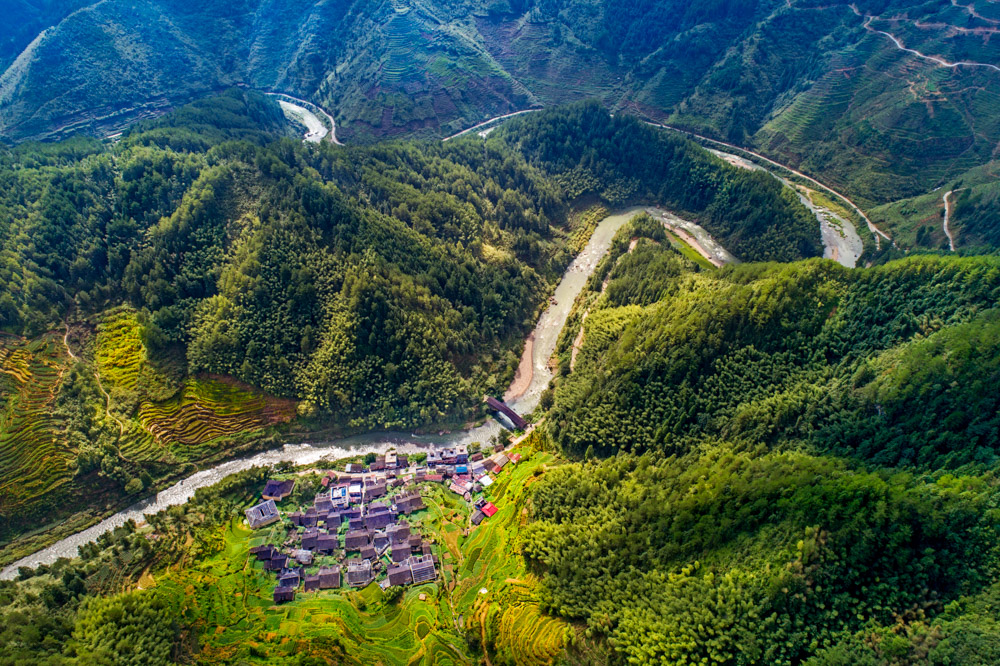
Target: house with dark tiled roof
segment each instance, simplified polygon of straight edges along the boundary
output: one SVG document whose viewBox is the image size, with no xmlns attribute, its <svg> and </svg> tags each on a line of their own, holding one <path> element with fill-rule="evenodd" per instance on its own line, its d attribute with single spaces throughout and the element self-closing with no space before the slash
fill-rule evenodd
<svg viewBox="0 0 1000 666">
<path fill-rule="evenodd" d="M 485 514 L 481 510 L 477 508 L 471 515 L 471 521 L 473 525 L 478 525 L 485 519 Z"/>
<path fill-rule="evenodd" d="M 332 555 L 339 550 L 339 537 L 335 534 L 320 534 L 315 549 L 317 552 L 328 555 Z"/>
<path fill-rule="evenodd" d="M 345 548 L 349 551 L 356 551 L 370 544 L 370 534 L 368 530 L 353 530 L 348 532 L 347 533 L 345 539 Z"/>
<path fill-rule="evenodd" d="M 395 563 L 403 562 L 409 558 L 411 554 L 408 543 L 404 543 L 393 546 L 391 552 L 391 560 Z"/>
<path fill-rule="evenodd" d="M 389 508 L 383 505 L 371 504 L 368 508 L 367 514 L 365 515 L 364 522 L 365 526 L 369 529 L 379 529 L 384 528 L 389 525 L 394 521 L 395 517 Z"/>
<path fill-rule="evenodd" d="M 378 481 L 365 487 L 365 495 L 366 499 L 377 499 L 386 495 L 387 490 L 385 481 Z"/>
<path fill-rule="evenodd" d="M 393 545 L 405 542 L 410 535 L 410 527 L 405 521 L 401 521 L 397 524 L 391 526 L 386 529 L 386 533 Z"/>
<path fill-rule="evenodd" d="M 319 571 L 320 589 L 335 589 L 340 587 L 341 580 L 341 573 L 339 568 L 321 568 Z"/>
<path fill-rule="evenodd" d="M 281 571 L 278 578 L 279 586 L 296 588 L 300 584 L 301 578 L 301 574 L 298 569 L 290 568 L 286 568 Z"/>
<path fill-rule="evenodd" d="M 304 592 L 318 591 L 320 588 L 320 579 L 319 575 L 307 575 L 304 580 Z"/>
<path fill-rule="evenodd" d="M 436 570 L 434 564 L 433 557 L 429 555 L 424 555 L 420 556 L 411 556 L 408 561 L 414 584 L 418 584 L 430 581 L 436 579 Z"/>
<path fill-rule="evenodd" d="M 280 501 L 288 497 L 294 489 L 295 481 L 291 480 L 280 481 L 276 480 L 268 480 L 262 493 L 262 499 Z"/>
<path fill-rule="evenodd" d="M 402 564 L 393 566 L 388 569 L 388 580 L 390 585 L 400 586 L 403 585 L 408 585 L 412 583 L 412 576 L 410 568 L 407 564 Z"/>
<path fill-rule="evenodd" d="M 377 554 L 375 548 L 369 545 L 370 546 L 365 546 L 360 549 L 360 558 L 368 560 L 374 560 L 377 558 Z"/>
<path fill-rule="evenodd" d="M 313 554 L 311 550 L 305 549 L 301 549 L 294 551 L 293 556 L 296 561 L 300 564 L 304 565 L 308 565 L 312 563 L 313 558 Z"/>
<path fill-rule="evenodd" d="M 316 513 L 321 514 L 326 514 L 334 509 L 333 501 L 328 494 L 324 493 L 323 494 L 317 495 L 314 502 Z"/>
<path fill-rule="evenodd" d="M 373 547 L 380 553 L 384 552 L 390 545 L 390 540 L 387 534 L 383 531 L 376 531 L 373 536 Z"/>
<path fill-rule="evenodd" d="M 248 525 L 253 529 L 257 529 L 271 524 L 276 522 L 281 519 L 273 499 L 269 499 L 253 507 L 246 509 L 245 513 Z"/>
<path fill-rule="evenodd" d="M 373 579 L 371 564 L 368 560 L 353 559 L 348 561 L 347 580 L 349 586 L 354 587 L 363 587 L 368 585 Z"/>
<path fill-rule="evenodd" d="M 425 508 L 423 499 L 415 488 L 404 492 L 393 498 L 397 512 L 403 514 L 409 514 Z"/>
<path fill-rule="evenodd" d="M 301 544 L 303 549 L 314 550 L 317 546 L 320 533 L 317 528 L 307 528 L 302 536 Z"/>
<path fill-rule="evenodd" d="M 272 558 L 266 561 L 265 570 L 270 571 L 279 571 L 283 569 L 287 562 L 287 557 L 283 554 L 275 554 Z"/>
<path fill-rule="evenodd" d="M 280 555 L 280 551 L 272 545 L 261 545 L 250 549 L 250 553 L 256 557 L 258 561 L 270 561 L 274 557 Z"/>
<path fill-rule="evenodd" d="M 273 595 L 273 600 L 275 604 L 284 603 L 294 601 L 295 593 L 295 588 L 279 586 L 275 588 Z"/>
</svg>

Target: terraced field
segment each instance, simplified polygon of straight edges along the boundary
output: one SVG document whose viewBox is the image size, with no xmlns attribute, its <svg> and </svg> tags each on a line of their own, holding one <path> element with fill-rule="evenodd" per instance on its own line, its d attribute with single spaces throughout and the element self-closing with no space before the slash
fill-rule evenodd
<svg viewBox="0 0 1000 666">
<path fill-rule="evenodd" d="M 138 417 L 143 429 L 153 437 L 147 444 L 168 447 L 177 459 L 190 460 L 210 453 L 213 441 L 221 437 L 258 431 L 266 426 L 290 420 L 294 415 L 294 402 L 269 399 L 257 392 L 220 379 L 206 378 L 188 381 L 179 395 L 167 401 L 156 403 L 145 401 L 139 408 Z"/>
<path fill-rule="evenodd" d="M 9 515 L 20 507 L 61 487 L 73 478 L 69 464 L 75 456 L 62 435 L 60 425 L 52 409 L 68 359 L 61 342 L 54 333 L 33 341 L 11 338 L 0 338 L 0 515 Z"/>
<path fill-rule="evenodd" d="M 104 381 L 117 388 L 133 390 L 137 387 L 143 364 L 146 360 L 146 352 L 141 336 L 141 329 L 133 312 L 126 309 L 119 309 L 107 313 L 98 325 L 96 356 L 97 369 Z"/>
<path fill-rule="evenodd" d="M 527 520 L 530 485 L 539 471 L 559 462 L 551 453 L 532 452 L 529 448 L 514 449 L 525 457 L 518 465 L 506 467 L 489 489 L 489 498 L 498 508 L 498 512 L 473 530 L 461 547 L 465 557 L 458 571 L 458 583 L 453 593 L 456 607 L 472 617 L 495 652 L 518 664 L 551 664 L 562 654 L 573 628 L 563 620 L 545 615 L 541 612 L 536 592 L 538 581 L 526 571 L 522 558 L 517 557 L 520 528 Z"/>
<path fill-rule="evenodd" d="M 199 537 L 200 553 L 177 567 L 155 573 L 155 585 L 169 597 L 186 620 L 199 628 L 202 663 L 266 663 L 266 654 L 310 654 L 351 664 L 467 664 L 480 662 L 481 656 L 470 652 L 465 633 L 480 634 L 495 663 L 552 664 L 562 657 L 574 627 L 560 619 L 544 615 L 540 610 L 536 578 L 525 570 L 523 559 L 517 555 L 518 530 L 525 521 L 530 484 L 546 467 L 559 463 L 553 455 L 520 448 L 525 460 L 499 474 L 488 495 L 500 511 L 477 528 L 469 526 L 470 505 L 438 483 L 423 485 L 427 508 L 410 516 L 410 523 L 429 537 L 444 572 L 437 582 L 406 588 L 402 598 L 390 604 L 376 582 L 361 590 L 345 588 L 305 593 L 300 589 L 292 603 L 274 606 L 271 596 L 277 581 L 248 553 L 251 546 L 283 541 L 284 528 L 252 532 L 237 518 L 215 533 Z M 306 572 L 324 565 L 317 561 Z"/>
<path fill-rule="evenodd" d="M 74 464 L 80 452 L 71 443 L 90 436 L 87 432 L 69 433 L 77 413 L 107 416 L 114 434 L 100 455 L 118 455 L 120 466 L 134 478 L 147 473 L 155 484 L 181 470 L 181 463 L 204 461 L 258 437 L 263 429 L 294 418 L 295 402 L 275 399 L 223 377 L 189 378 L 184 382 L 180 363 L 151 361 L 145 346 L 142 325 L 135 311 L 119 307 L 98 317 L 95 335 L 73 345 L 79 358 L 71 359 L 60 330 L 31 341 L 13 337 L 0 337 L 0 534 L 4 539 L 4 556 L 29 547 L 34 550 L 56 539 L 55 531 L 78 520 L 88 506 L 101 506 L 124 499 L 122 483 L 94 469 L 79 477 Z M 71 391 L 55 413 L 64 373 L 74 362 L 85 375 L 94 377 L 100 393 Z M 87 497 L 86 502 L 68 502 L 67 497 Z M 74 325 L 77 331 L 88 328 L 81 323 Z"/>
</svg>

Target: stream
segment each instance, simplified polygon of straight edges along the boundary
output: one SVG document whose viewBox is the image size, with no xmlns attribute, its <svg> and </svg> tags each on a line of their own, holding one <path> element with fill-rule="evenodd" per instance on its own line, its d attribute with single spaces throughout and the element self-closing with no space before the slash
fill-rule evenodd
<svg viewBox="0 0 1000 666">
<path fill-rule="evenodd" d="M 481 425 L 451 434 L 421 436 L 399 432 L 378 432 L 331 440 L 286 445 L 279 448 L 230 460 L 193 474 L 151 497 L 137 503 L 84 530 L 80 531 L 11 564 L 0 572 L 0 579 L 13 579 L 19 567 L 54 563 L 60 557 L 76 558 L 78 547 L 131 520 L 141 522 L 144 517 L 192 499 L 196 490 L 213 485 L 227 476 L 249 468 L 289 461 L 299 465 L 311 464 L 325 458 L 330 460 L 369 453 L 383 453 L 391 448 L 408 455 L 432 448 L 488 441 L 503 428 L 497 420 L 489 419 Z M 539 319 L 533 332 L 532 378 L 527 390 L 509 405 L 520 414 L 527 414 L 535 409 L 552 376 L 548 363 L 573 304 L 600 261 L 610 248 L 614 236 L 623 225 L 643 208 L 637 207 L 611 214 L 599 223 L 587 244 L 567 269 L 555 291 L 552 300 Z"/>
</svg>

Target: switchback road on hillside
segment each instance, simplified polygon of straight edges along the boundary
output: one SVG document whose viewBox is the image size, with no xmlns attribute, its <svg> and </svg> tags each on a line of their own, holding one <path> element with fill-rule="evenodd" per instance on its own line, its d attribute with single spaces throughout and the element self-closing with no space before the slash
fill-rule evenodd
<svg viewBox="0 0 1000 666">
<path fill-rule="evenodd" d="M 538 108 L 532 108 L 518 111 L 492 118 L 447 137 L 443 138 L 442 141 L 447 141 L 474 131 L 494 122 L 531 112 L 541 110 Z"/>
<path fill-rule="evenodd" d="M 977 67 L 988 68 L 1000 72 L 1000 67 L 994 64 L 971 61 L 961 61 L 951 62 L 937 56 L 927 55 L 916 50 L 905 46 L 899 39 L 890 33 L 871 27 L 870 23 L 877 17 L 861 13 L 855 5 L 849 5 L 856 15 L 865 19 L 863 26 L 867 31 L 885 36 L 891 40 L 899 50 L 915 56 L 919 58 L 947 68 L 970 67 Z"/>
</svg>

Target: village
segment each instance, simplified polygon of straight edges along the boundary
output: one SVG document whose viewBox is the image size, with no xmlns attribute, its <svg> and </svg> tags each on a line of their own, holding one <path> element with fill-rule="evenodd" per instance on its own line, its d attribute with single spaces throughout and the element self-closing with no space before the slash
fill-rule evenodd
<svg viewBox="0 0 1000 666">
<path fill-rule="evenodd" d="M 481 451 L 471 452 L 463 446 L 428 451 L 426 459 L 420 463 L 392 450 L 367 463 L 347 463 L 343 472 L 327 472 L 322 479 L 322 488 L 309 506 L 278 507 L 292 495 L 296 479 L 270 479 L 262 491 L 260 503 L 245 510 L 247 524 L 256 531 L 279 524 L 287 530 L 283 542 L 254 546 L 249 550 L 261 567 L 278 577 L 272 600 L 277 604 L 293 601 L 296 594 L 344 587 L 363 588 L 376 581 L 380 587 L 417 585 L 438 580 L 440 564 L 427 535 L 421 533 L 417 519 L 427 508 L 421 490 L 438 483 L 471 504 L 470 530 L 495 514 L 498 509 L 482 495 L 507 465 L 519 462 L 520 454 L 505 454 L 503 443 L 497 443 L 488 457 Z"/>
</svg>

